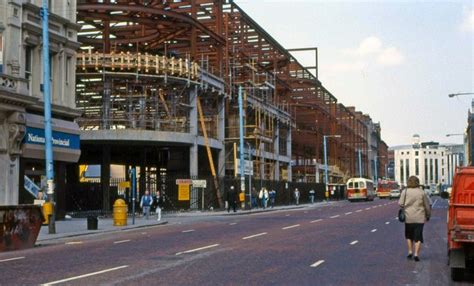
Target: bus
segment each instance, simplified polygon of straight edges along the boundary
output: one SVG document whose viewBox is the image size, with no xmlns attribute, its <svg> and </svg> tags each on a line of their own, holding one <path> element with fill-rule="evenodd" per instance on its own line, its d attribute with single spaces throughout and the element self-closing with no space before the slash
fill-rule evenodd
<svg viewBox="0 0 474 286">
<path fill-rule="evenodd" d="M 350 178 L 347 183 L 347 197 L 350 202 L 357 200 L 373 201 L 375 197 L 374 185 L 373 181 L 363 178 Z"/>
<path fill-rule="evenodd" d="M 400 186 L 399 185 L 396 181 L 391 181 L 383 180 L 378 184 L 377 191 L 377 196 L 382 199 L 383 198 L 390 198 L 390 192 L 393 190 L 400 190 Z"/>
</svg>

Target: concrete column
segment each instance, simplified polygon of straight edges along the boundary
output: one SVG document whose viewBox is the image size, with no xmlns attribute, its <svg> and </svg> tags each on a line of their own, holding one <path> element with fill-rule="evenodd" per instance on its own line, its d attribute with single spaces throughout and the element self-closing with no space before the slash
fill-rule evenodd
<svg viewBox="0 0 474 286">
<path fill-rule="evenodd" d="M 140 168 L 139 175 L 139 195 L 140 193 L 139 199 L 145 193 L 146 189 L 146 166 L 147 168 L 146 159 L 146 150 L 143 146 L 142 149 L 140 153 L 140 160 L 139 164 Z"/>
<path fill-rule="evenodd" d="M 224 177 L 225 173 L 225 100 L 226 99 L 222 98 L 219 100 L 218 111 L 218 139 L 222 144 L 223 148 L 222 149 L 218 151 L 218 165 L 217 176 L 220 177 Z"/>
<path fill-rule="evenodd" d="M 111 207 L 110 202 L 110 160 L 111 162 L 110 146 L 104 146 L 102 147 L 103 155 L 102 153 L 101 172 L 101 183 L 103 198 L 103 211 L 110 211 Z"/>
<path fill-rule="evenodd" d="M 292 168 L 291 164 L 292 154 L 292 139 L 291 126 L 289 126 L 288 129 L 288 134 L 286 139 L 287 141 L 287 155 L 290 159 L 290 161 L 288 165 L 288 181 L 291 182 L 292 180 Z"/>
<path fill-rule="evenodd" d="M 19 198 L 19 162 L 20 161 L 18 156 L 10 157 L 10 154 L 4 153 L 0 155 L 0 205 L 17 205 Z"/>
<path fill-rule="evenodd" d="M 189 102 L 191 107 L 189 116 L 190 132 L 194 139 L 193 144 L 190 148 L 189 163 L 189 174 L 191 178 L 198 177 L 198 146 L 197 142 L 198 134 L 198 124 L 199 124 L 198 120 L 197 99 L 198 92 L 196 87 L 190 89 L 189 94 Z"/>
<path fill-rule="evenodd" d="M 279 145 L 280 139 L 280 124 L 279 120 L 276 120 L 276 127 L 274 137 L 274 150 L 275 158 L 274 167 L 275 165 L 274 174 L 274 180 L 279 181 L 280 179 L 280 143 Z"/>
</svg>

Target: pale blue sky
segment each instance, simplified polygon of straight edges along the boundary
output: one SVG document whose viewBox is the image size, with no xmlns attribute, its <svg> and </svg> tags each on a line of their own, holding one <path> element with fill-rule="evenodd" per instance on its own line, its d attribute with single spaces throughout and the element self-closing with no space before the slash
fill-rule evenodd
<svg viewBox="0 0 474 286">
<path fill-rule="evenodd" d="M 410 143 L 413 134 L 418 133 L 423 141 L 462 143 L 462 137 L 445 138 L 447 133 L 463 133 L 467 123 L 467 112 L 471 105 L 472 96 L 448 98 L 447 94 L 455 92 L 474 92 L 474 1 L 347 1 L 245 0 L 234 1 L 286 48 L 307 47 L 317 46 L 319 50 L 319 79 L 345 106 L 355 105 L 357 109 L 370 114 L 373 120 L 381 123 L 383 138 L 389 146 Z M 304 65 L 313 65 L 313 58 L 311 54 L 297 53 L 297 57 Z"/>
</svg>

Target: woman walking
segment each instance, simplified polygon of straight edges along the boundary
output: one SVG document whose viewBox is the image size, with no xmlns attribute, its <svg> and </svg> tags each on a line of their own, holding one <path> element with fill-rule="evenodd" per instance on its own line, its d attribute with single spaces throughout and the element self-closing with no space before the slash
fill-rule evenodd
<svg viewBox="0 0 474 286">
<path fill-rule="evenodd" d="M 431 208 L 429 199 L 423 190 L 420 186 L 419 179 L 415 176 L 408 177 L 407 187 L 402 193 L 400 197 L 399 204 L 404 210 L 406 218 L 405 223 L 405 237 L 407 241 L 408 252 L 407 258 L 412 260 L 413 256 L 415 261 L 420 261 L 419 257 L 421 245 L 423 242 L 423 231 L 424 223 L 430 219 L 431 212 Z M 414 248 L 414 254 L 413 251 L 413 246 Z"/>
</svg>

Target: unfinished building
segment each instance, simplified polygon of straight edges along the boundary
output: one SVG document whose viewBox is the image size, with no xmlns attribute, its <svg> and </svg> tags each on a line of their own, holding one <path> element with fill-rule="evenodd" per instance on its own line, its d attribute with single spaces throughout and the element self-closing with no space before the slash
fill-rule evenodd
<svg viewBox="0 0 474 286">
<path fill-rule="evenodd" d="M 158 1 L 154 0 L 77 0 L 78 22 L 82 28 L 77 38 L 83 44 L 77 55 L 77 89 L 76 102 L 83 115 L 77 122 L 81 128 L 81 165 L 101 165 L 99 200 L 103 209 L 109 210 L 114 196 L 114 183 L 110 181 L 110 164 L 118 164 L 127 169 L 132 166 L 140 167 L 139 178 L 139 190 L 164 191 L 169 197 L 176 193 L 175 178 L 200 178 L 209 179 L 207 195 L 213 194 L 206 200 L 216 206 L 224 187 L 222 177 L 238 177 L 237 156 L 240 136 L 237 97 L 239 87 L 243 89 L 244 104 L 243 136 L 245 141 L 244 147 L 254 179 L 278 181 L 320 182 L 319 173 L 323 155 L 322 137 L 331 134 L 339 134 L 342 138 L 331 138 L 328 145 L 331 180 L 355 175 L 358 148 L 367 150 L 367 128 L 354 110 L 347 108 L 325 89 L 317 77 L 317 62 L 311 67 L 302 66 L 291 53 L 274 39 L 233 1 L 209 0 Z"/>
</svg>

